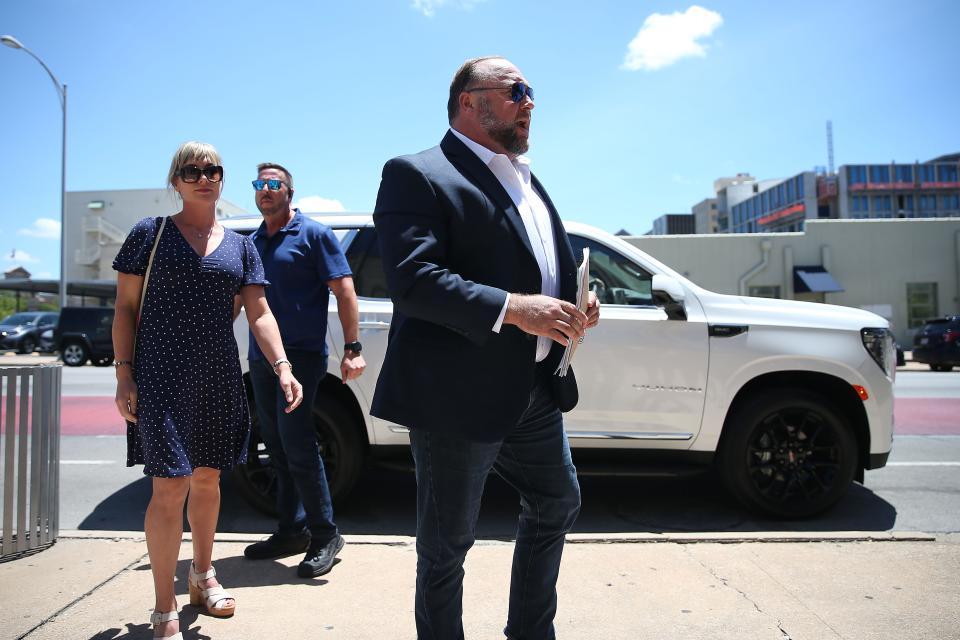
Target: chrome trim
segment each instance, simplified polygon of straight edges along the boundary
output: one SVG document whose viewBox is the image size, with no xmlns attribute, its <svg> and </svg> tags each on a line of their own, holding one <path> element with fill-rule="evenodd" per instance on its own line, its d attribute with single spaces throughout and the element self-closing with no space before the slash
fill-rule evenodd
<svg viewBox="0 0 960 640">
<path fill-rule="evenodd" d="M 587 432 L 567 431 L 568 438 L 589 439 L 622 440 L 674 440 L 681 441 L 693 439 L 693 434 L 689 433 L 671 433 L 649 432 Z"/>
</svg>

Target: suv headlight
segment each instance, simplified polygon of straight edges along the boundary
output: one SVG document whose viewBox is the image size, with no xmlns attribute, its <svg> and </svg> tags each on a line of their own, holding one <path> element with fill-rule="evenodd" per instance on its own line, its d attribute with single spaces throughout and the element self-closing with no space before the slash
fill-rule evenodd
<svg viewBox="0 0 960 640">
<path fill-rule="evenodd" d="M 884 328 L 863 328 L 860 333 L 864 347 L 885 374 L 889 376 L 891 372 L 891 355 L 893 351 L 893 340 L 892 335 L 888 329 Z"/>
</svg>

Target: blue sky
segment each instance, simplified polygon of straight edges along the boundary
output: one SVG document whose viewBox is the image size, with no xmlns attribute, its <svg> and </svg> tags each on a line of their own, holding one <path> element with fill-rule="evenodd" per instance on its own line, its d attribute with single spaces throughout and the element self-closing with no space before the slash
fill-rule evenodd
<svg viewBox="0 0 960 640">
<path fill-rule="evenodd" d="M 785 177 L 826 163 L 825 121 L 833 120 L 836 164 L 923 160 L 960 150 L 960 84 L 956 48 L 960 3 L 952 0 L 829 2 L 658 2 L 479 0 L 373 0 L 364 3 L 32 1 L 2 3 L 0 33 L 13 35 L 43 59 L 69 90 L 67 190 L 162 188 L 172 152 L 186 139 L 211 141 L 224 155 L 226 199 L 255 212 L 250 182 L 259 161 L 279 161 L 293 171 L 299 196 L 351 211 L 370 211 L 374 205 L 382 164 L 391 157 L 435 146 L 446 129 L 445 101 L 450 78 L 464 58 L 493 53 L 505 55 L 520 67 L 537 91 L 529 157 L 564 218 L 591 223 L 609 231 L 646 232 L 658 215 L 684 211 L 711 194 L 714 178 L 746 171 L 759 178 Z M 7 180 L 0 197 L 0 267 L 21 264 L 40 278 L 58 276 L 60 111 L 55 92 L 43 69 L 23 51 L 0 49 L 0 170 Z"/>
</svg>

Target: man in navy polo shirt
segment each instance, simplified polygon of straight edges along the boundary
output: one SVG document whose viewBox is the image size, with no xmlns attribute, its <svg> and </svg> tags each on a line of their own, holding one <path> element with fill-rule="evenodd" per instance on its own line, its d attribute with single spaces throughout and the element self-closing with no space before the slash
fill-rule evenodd
<svg viewBox="0 0 960 640">
<path fill-rule="evenodd" d="M 288 361 L 268 362 L 252 338 L 249 342 L 250 373 L 260 430 L 277 477 L 278 531 L 265 540 L 246 547 L 245 556 L 251 559 L 277 558 L 307 551 L 296 572 L 301 578 L 327 574 L 344 542 L 333 519 L 332 503 L 312 419 L 312 408 L 320 381 L 327 371 L 326 327 L 329 291 L 333 290 L 346 344 L 340 366 L 341 379 L 344 383 L 361 375 L 366 367 L 358 338 L 358 306 L 351 271 L 336 237 L 328 227 L 308 218 L 292 206 L 293 188 L 291 173 L 279 164 L 266 163 L 258 165 L 258 179 L 253 182 L 256 204 L 265 219 L 251 237 L 260 254 L 270 286 L 266 288 L 267 301 L 278 323 Z M 291 366 L 303 387 L 303 408 L 287 414 L 276 371 L 283 366 Z"/>
</svg>

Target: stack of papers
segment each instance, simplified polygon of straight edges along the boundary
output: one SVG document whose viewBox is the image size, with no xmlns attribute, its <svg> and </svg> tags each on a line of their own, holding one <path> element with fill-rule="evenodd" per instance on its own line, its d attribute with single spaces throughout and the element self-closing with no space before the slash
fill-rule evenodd
<svg viewBox="0 0 960 640">
<path fill-rule="evenodd" d="M 578 283 L 576 302 L 577 307 L 584 313 L 586 313 L 589 300 L 589 290 L 588 286 L 589 278 L 589 247 L 583 248 L 583 259 L 578 271 L 577 277 Z M 571 341 L 566 348 L 562 359 L 555 373 L 557 376 L 566 376 L 568 371 L 577 347 L 582 339 L 579 341 Z"/>
</svg>

